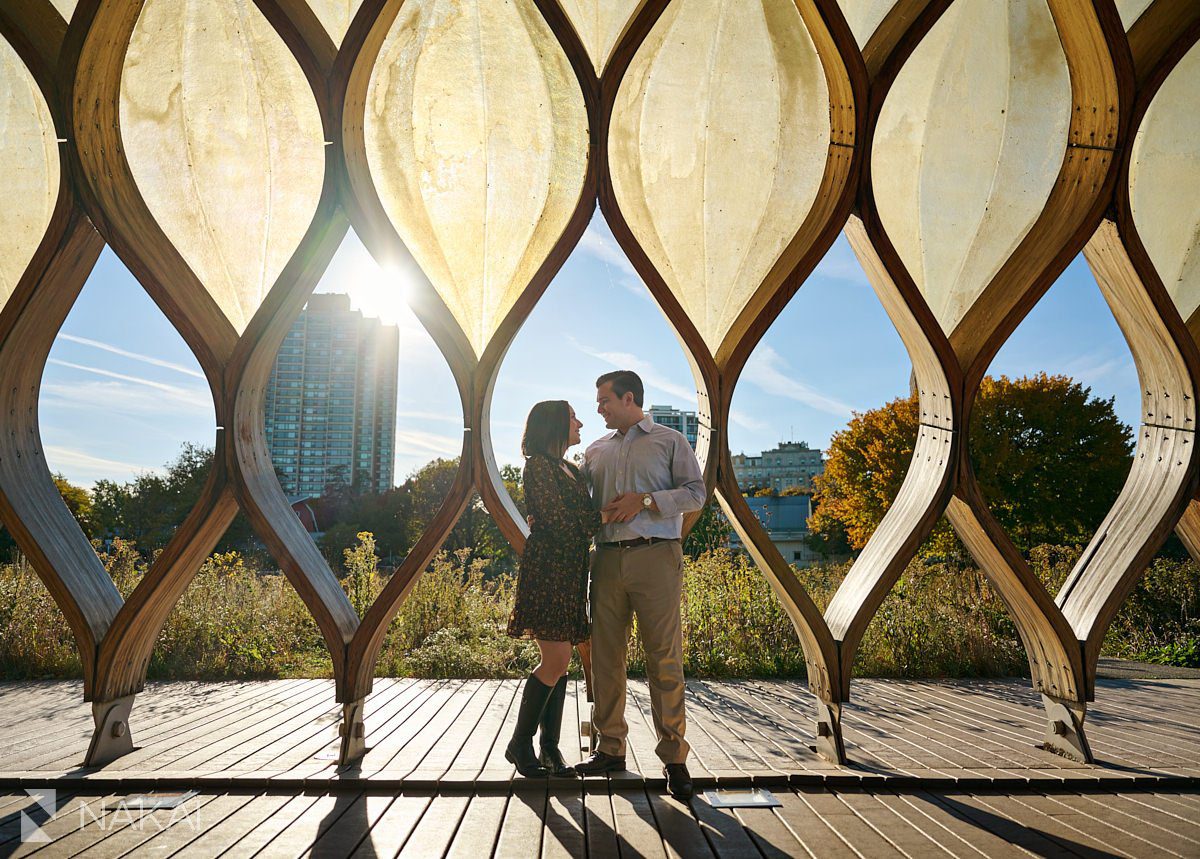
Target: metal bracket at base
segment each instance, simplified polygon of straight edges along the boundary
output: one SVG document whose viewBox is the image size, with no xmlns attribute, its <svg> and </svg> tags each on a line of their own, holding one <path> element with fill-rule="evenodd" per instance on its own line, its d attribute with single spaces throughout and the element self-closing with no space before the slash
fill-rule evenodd
<svg viewBox="0 0 1200 859">
<path fill-rule="evenodd" d="M 103 702 L 93 702 L 92 710 L 95 726 L 92 738 L 83 764 L 88 767 L 102 766 L 134 750 L 129 722 L 130 715 L 135 699 L 135 695 L 129 695 L 111 701 Z"/>
<path fill-rule="evenodd" d="M 1043 694 L 1042 699 L 1047 715 L 1047 728 L 1044 740 L 1045 748 L 1070 759 L 1086 763 L 1094 763 L 1094 758 L 1084 731 L 1084 723 L 1086 712 L 1086 702 L 1066 702 Z"/>
<path fill-rule="evenodd" d="M 818 756 L 832 763 L 843 765 L 847 763 L 840 720 L 841 712 L 841 704 L 822 701 L 817 699 L 817 713 L 816 736 L 814 750 Z"/>
<path fill-rule="evenodd" d="M 363 718 L 365 699 L 359 699 L 343 705 L 343 717 L 339 728 L 340 744 L 338 760 L 340 765 L 347 765 L 360 761 L 367 751 L 365 744 L 365 729 Z"/>
</svg>

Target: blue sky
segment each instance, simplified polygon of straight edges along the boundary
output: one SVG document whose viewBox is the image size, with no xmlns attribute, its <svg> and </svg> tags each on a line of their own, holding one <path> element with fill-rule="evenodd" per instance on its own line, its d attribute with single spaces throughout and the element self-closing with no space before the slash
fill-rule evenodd
<svg viewBox="0 0 1200 859">
<path fill-rule="evenodd" d="M 74 482 L 89 485 L 98 479 L 128 480 L 138 472 L 160 469 L 186 441 L 212 445 L 214 426 L 212 401 L 197 362 L 173 328 L 112 252 L 105 250 L 54 344 L 43 380 L 40 421 L 48 464 Z M 583 421 L 585 441 L 604 432 L 593 405 L 595 376 L 621 366 L 639 371 L 646 382 L 648 403 L 695 408 L 695 396 L 685 356 L 660 311 L 598 216 L 518 334 L 502 365 L 493 400 L 493 434 L 499 463 L 519 463 L 519 434 L 530 405 L 542 399 L 569 399 Z M 732 451 L 758 452 L 790 438 L 823 448 L 854 411 L 873 407 L 908 391 L 909 358 L 844 239 L 840 239 L 759 344 L 736 389 L 730 435 Z M 1138 381 L 1128 349 L 1082 258 L 1076 260 L 1013 335 L 994 361 L 991 372 L 1019 376 L 1043 370 L 1071 375 L 1104 397 L 1115 396 L 1118 414 L 1129 424 L 1138 418 Z M 435 456 L 455 456 L 460 448 L 461 416 L 450 373 L 432 341 L 382 277 L 366 251 L 351 232 L 317 289 L 349 293 L 357 305 L 395 320 L 401 328 L 397 431 L 396 482 Z"/>
</svg>

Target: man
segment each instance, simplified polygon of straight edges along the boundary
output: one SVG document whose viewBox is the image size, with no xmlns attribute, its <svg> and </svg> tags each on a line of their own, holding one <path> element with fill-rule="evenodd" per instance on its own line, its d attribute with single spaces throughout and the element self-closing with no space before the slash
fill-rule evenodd
<svg viewBox="0 0 1200 859">
<path fill-rule="evenodd" d="M 595 685 L 592 722 L 600 737 L 595 754 L 575 768 L 583 775 L 626 769 L 626 651 L 634 613 L 644 646 L 653 717 L 658 737 L 656 752 L 663 762 L 669 793 L 684 800 L 692 795 L 692 781 L 685 762 L 690 747 L 685 739 L 684 688 L 681 617 L 683 559 L 681 541 L 683 514 L 701 509 L 708 497 L 701 469 L 687 439 L 677 431 L 656 424 L 643 410 L 644 389 L 641 379 L 631 371 L 615 371 L 597 379 L 597 410 L 613 432 L 591 444 L 585 454 L 583 471 L 591 483 L 594 503 L 610 515 L 599 533 L 591 574 L 592 670 Z"/>
</svg>

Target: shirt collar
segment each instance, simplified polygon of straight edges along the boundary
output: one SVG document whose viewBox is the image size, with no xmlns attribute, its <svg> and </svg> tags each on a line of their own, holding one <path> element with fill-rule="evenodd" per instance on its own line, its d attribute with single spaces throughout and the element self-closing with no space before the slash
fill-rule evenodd
<svg viewBox="0 0 1200 859">
<path fill-rule="evenodd" d="M 648 413 L 641 420 L 629 428 L 637 427 L 645 434 L 650 433 L 654 424 L 653 418 Z M 614 431 L 613 437 L 623 437 L 623 435 L 618 431 Z M 624 434 L 627 435 L 628 431 Z"/>
</svg>

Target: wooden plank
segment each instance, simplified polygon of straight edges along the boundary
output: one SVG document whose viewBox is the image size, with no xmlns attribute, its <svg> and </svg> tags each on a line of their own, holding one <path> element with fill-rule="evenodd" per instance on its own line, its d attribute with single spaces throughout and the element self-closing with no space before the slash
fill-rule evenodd
<svg viewBox="0 0 1200 859">
<path fill-rule="evenodd" d="M 800 788 L 795 792 L 829 828 L 835 832 L 857 852 L 863 855 L 893 855 L 896 851 L 896 847 L 860 817 L 833 792 L 819 788 Z"/>
<path fill-rule="evenodd" d="M 1109 845 L 1116 852 L 1126 855 L 1194 856 L 1198 853 L 1166 832 L 1156 831 L 1134 819 L 1132 827 L 1129 818 L 1119 819 L 1119 802 L 1109 799 L 1108 808 L 1099 811 L 1074 795 L 1049 795 L 1032 793 L 1013 796 L 1013 800 L 1030 809 L 1059 821 L 1071 828 L 1080 839 L 1093 838 L 1098 843 Z"/>
<path fill-rule="evenodd" d="M 447 737 L 457 720 L 467 714 L 477 717 L 487 702 L 487 695 L 483 693 L 485 686 L 479 681 L 470 680 L 460 682 L 451 695 L 411 739 L 385 766 L 400 778 L 413 777 L 436 781 L 445 772 L 446 764 L 423 767 L 424 762 Z"/>
<path fill-rule="evenodd" d="M 696 716 L 694 720 L 698 728 L 711 738 L 725 747 L 738 769 L 745 775 L 781 774 L 798 769 L 796 761 L 752 728 L 745 723 L 752 710 L 736 699 L 724 696 L 702 681 L 690 681 L 689 686 Z"/>
<path fill-rule="evenodd" d="M 586 836 L 586 846 L 585 855 L 592 859 L 614 859 L 619 856 L 618 840 L 612 802 L 607 783 L 600 781 L 583 782 L 584 817 Z"/>
<path fill-rule="evenodd" d="M 216 822 L 189 842 L 173 850 L 169 855 L 212 857 L 222 855 L 264 821 L 269 819 L 287 805 L 297 800 L 296 796 L 280 794 L 252 794 L 245 798 L 249 800 L 235 812 Z"/>
<path fill-rule="evenodd" d="M 517 700 L 515 683 L 495 683 L 495 692 L 482 716 L 443 776 L 446 780 L 463 781 L 473 781 L 480 777 L 493 753 L 498 748 L 502 750 L 509 738 L 502 732 L 510 711 L 514 709 Z"/>
<path fill-rule="evenodd" d="M 858 856 L 841 835 L 834 829 L 794 790 L 780 790 L 775 793 L 782 803 L 782 807 L 774 810 L 800 844 L 804 852 L 816 859 L 849 859 Z"/>
<path fill-rule="evenodd" d="M 219 727 L 236 722 L 273 701 L 281 701 L 298 694 L 311 694 L 322 686 L 321 681 L 296 681 L 295 691 L 274 688 L 266 694 L 248 694 L 247 698 L 220 698 L 210 707 L 202 707 L 196 714 L 189 710 L 185 698 L 174 705 L 172 696 L 147 708 L 136 708 L 134 712 L 149 710 L 133 722 L 134 740 L 142 747 L 108 765 L 107 769 L 127 769 L 136 766 L 167 744 L 183 735 L 212 733 Z M 64 745 L 60 738 L 52 738 L 37 755 L 24 755 L 21 764 L 23 768 L 56 769 L 75 766 L 82 761 L 92 730 L 90 717 L 83 734 L 76 743 Z"/>
<path fill-rule="evenodd" d="M 688 859 L 692 857 L 713 856 L 715 845 L 727 846 L 739 843 L 730 827 L 714 827 L 712 820 L 707 820 L 701 810 L 713 811 L 705 802 L 700 801 L 691 806 L 669 796 L 647 789 L 646 794 L 668 856 Z M 724 853 L 718 850 L 716 855 L 739 855 L 735 853 Z"/>
<path fill-rule="evenodd" d="M 834 793 L 842 803 L 877 834 L 891 844 L 900 853 L 911 856 L 935 856 L 953 855 L 944 849 L 939 841 L 926 834 L 923 828 L 911 826 L 905 817 L 897 815 L 868 791 L 838 790 Z"/>
<path fill-rule="evenodd" d="M 1003 796 L 990 794 L 985 796 L 953 792 L 946 792 L 936 796 L 939 802 L 959 813 L 975 824 L 995 833 L 1009 842 L 1040 855 L 1059 855 L 1068 851 L 1082 856 L 1107 857 L 1112 855 L 1112 849 L 1089 839 L 1080 840 L 1070 828 L 1063 826 L 1053 818 L 1035 813 Z"/>
<path fill-rule="evenodd" d="M 394 796 L 379 794 L 359 794 L 341 816 L 323 831 L 307 850 L 297 855 L 316 857 L 342 857 L 351 855 L 366 838 L 375 825 L 393 802 Z"/>
<path fill-rule="evenodd" d="M 432 795 L 426 794 L 403 794 L 395 797 L 384 813 L 380 816 L 352 855 L 356 859 L 372 859 L 396 856 L 407 842 L 432 801 Z"/>
<path fill-rule="evenodd" d="M 577 786 L 572 789 L 555 788 L 548 791 L 541 845 L 541 856 L 545 859 L 567 859 L 584 855 L 585 849 L 583 799 L 581 787 Z"/>
<path fill-rule="evenodd" d="M 541 844 L 543 823 L 547 801 L 547 792 L 543 790 L 527 789 L 514 789 L 509 799 L 493 855 L 499 859 L 524 859 L 534 851 L 533 845 Z"/>
<path fill-rule="evenodd" d="M 109 794 L 71 794 L 55 797 L 55 811 L 52 817 L 47 817 L 33 797 L 22 809 L 35 824 L 52 840 L 67 835 L 79 827 L 82 812 L 85 820 L 90 820 L 92 816 L 99 818 L 105 815 L 102 806 L 112 798 Z M 13 812 L 0 826 L 0 850 L 7 855 L 17 855 L 23 848 L 27 854 L 31 845 L 21 844 L 21 824 L 19 812 Z"/>
<path fill-rule="evenodd" d="M 276 698 L 244 708 L 239 708 L 223 717 L 197 723 L 189 730 L 173 735 L 166 744 L 147 745 L 113 762 L 110 766 L 114 771 L 179 769 L 193 771 L 202 767 L 227 749 L 232 748 L 285 720 L 302 714 L 311 716 L 312 709 L 331 691 L 325 683 L 303 687 L 297 694 L 283 698 Z"/>
<path fill-rule="evenodd" d="M 241 834 L 237 841 L 230 845 L 221 855 L 230 859 L 248 859 L 256 855 L 281 833 L 285 831 L 310 808 L 316 803 L 318 796 L 298 794 L 290 797 L 287 802 L 279 806 L 265 805 L 259 809 L 254 802 L 242 812 L 267 812 L 253 828 Z M 186 849 L 184 855 L 192 853 L 193 849 Z"/>
<path fill-rule="evenodd" d="M 446 775 L 468 741 L 480 727 L 480 722 L 488 711 L 499 687 L 493 683 L 477 682 L 473 693 L 467 706 L 458 711 L 444 731 L 430 746 L 408 777 L 424 780 L 440 780 Z M 482 764 L 483 757 L 476 758 L 476 765 Z"/>
<path fill-rule="evenodd" d="M 782 859 L 806 854 L 807 851 L 774 809 L 758 808 L 735 809 L 734 813 L 760 853 L 768 859 Z"/>
<path fill-rule="evenodd" d="M 339 793 L 330 795 L 321 795 L 298 816 L 282 831 L 276 834 L 263 848 L 267 855 L 282 856 L 299 856 L 309 851 L 324 833 L 338 822 L 341 817 L 361 799 L 361 793 Z"/>
<path fill-rule="evenodd" d="M 447 853 L 448 859 L 479 859 L 486 856 L 491 856 L 496 846 L 509 799 L 508 795 L 477 795 L 472 798 Z"/>
<path fill-rule="evenodd" d="M 938 844 L 942 851 L 955 857 L 975 857 L 980 855 L 995 857 L 1025 856 L 1026 853 L 986 830 L 973 825 L 935 802 L 929 801 L 921 791 L 875 793 L 875 799 L 897 816 Z"/>
<path fill-rule="evenodd" d="M 620 856 L 665 857 L 666 853 L 646 791 L 640 789 L 614 790 L 610 794 L 615 828 Z"/>
<path fill-rule="evenodd" d="M 1127 826 L 1145 826 L 1164 833 L 1177 840 L 1180 845 L 1200 856 L 1200 823 L 1193 816 L 1180 814 L 1178 809 L 1166 808 L 1165 804 L 1148 801 L 1147 794 L 1130 793 L 1100 795 L 1078 794 L 1077 800 L 1091 806 L 1092 813 L 1098 815 L 1113 814 L 1126 821 Z"/>
<path fill-rule="evenodd" d="M 410 837 L 405 843 L 399 855 L 408 859 L 441 859 L 447 852 L 471 799 L 470 795 L 464 794 L 445 795 L 440 794 L 434 796 Z"/>
<path fill-rule="evenodd" d="M 393 770 L 393 762 L 403 750 L 425 727 L 434 716 L 439 712 L 461 687 L 462 681 L 437 683 L 429 695 L 425 697 L 417 704 L 407 710 L 404 716 L 373 749 L 372 768 L 382 771 Z"/>
</svg>

